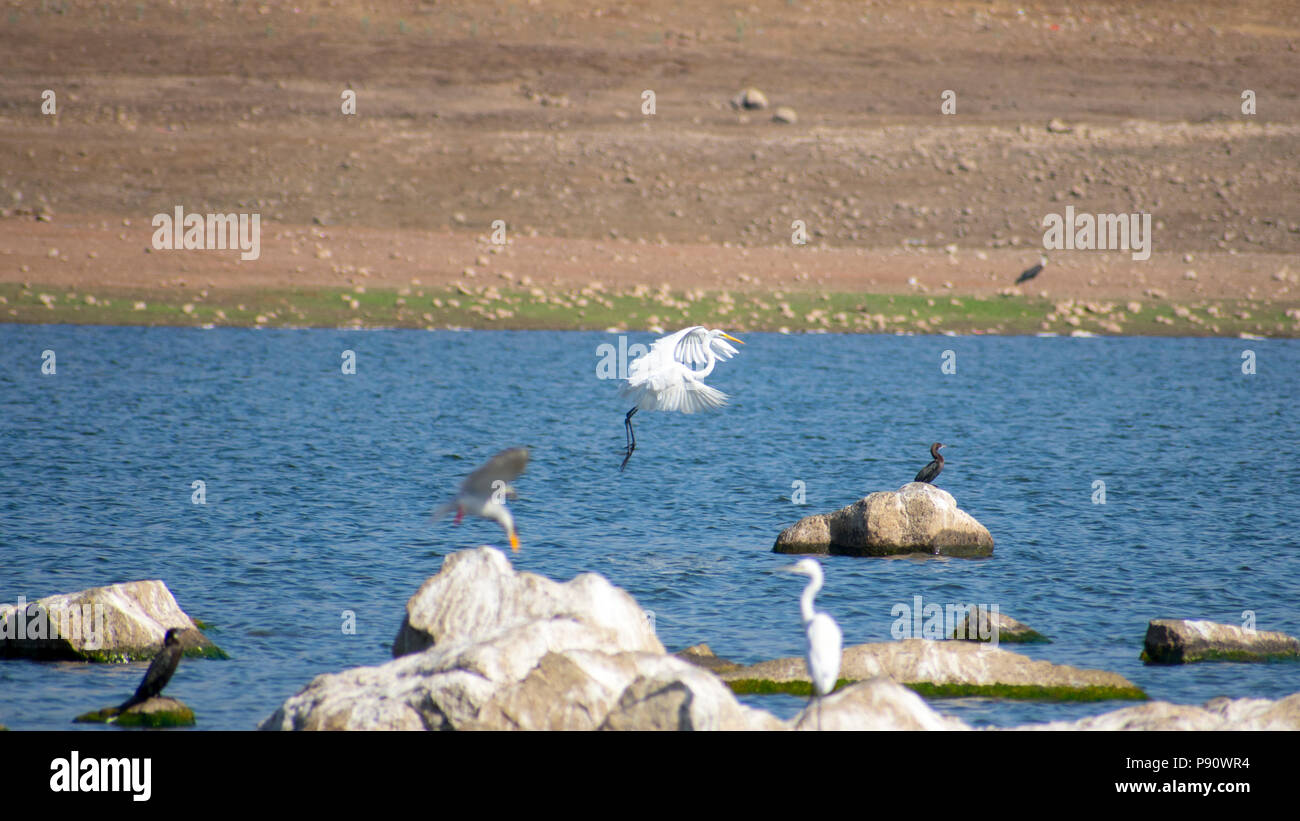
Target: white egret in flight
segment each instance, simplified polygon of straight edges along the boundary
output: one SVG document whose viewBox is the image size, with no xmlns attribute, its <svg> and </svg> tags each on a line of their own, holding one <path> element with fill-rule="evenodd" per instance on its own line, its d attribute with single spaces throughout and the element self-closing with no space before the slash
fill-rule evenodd
<svg viewBox="0 0 1300 821">
<path fill-rule="evenodd" d="M 814 693 L 813 699 L 817 708 L 819 730 L 820 726 L 820 699 L 834 690 L 838 678 L 842 653 L 842 633 L 834 619 L 825 612 L 817 612 L 814 608 L 814 599 L 823 586 L 824 576 L 820 563 L 810 558 L 805 558 L 791 566 L 780 568 L 784 571 L 808 576 L 810 580 L 802 594 L 800 602 L 801 619 L 806 633 L 807 645 L 806 662 Z"/>
<path fill-rule="evenodd" d="M 720 330 L 709 330 L 702 326 L 692 326 L 656 340 L 647 353 L 631 363 L 627 380 L 621 391 L 621 396 L 634 400 L 634 405 L 625 416 L 626 454 L 620 469 L 624 469 L 636 446 L 631 418 L 639 409 L 683 412 L 688 413 L 719 408 L 726 403 L 727 395 L 703 383 L 703 379 L 711 373 L 719 359 L 729 359 L 739 351 L 725 340 L 745 344 Z"/>
<path fill-rule="evenodd" d="M 505 531 L 509 539 L 512 551 L 517 552 L 519 548 L 519 541 L 512 516 L 505 503 L 506 498 L 516 498 L 516 493 L 510 483 L 523 473 L 528 462 L 529 452 L 527 448 L 511 448 L 498 453 L 487 462 L 474 471 L 463 481 L 455 498 L 439 507 L 432 516 L 435 522 L 455 509 L 458 526 L 466 513 L 483 518 L 497 521 Z"/>
</svg>

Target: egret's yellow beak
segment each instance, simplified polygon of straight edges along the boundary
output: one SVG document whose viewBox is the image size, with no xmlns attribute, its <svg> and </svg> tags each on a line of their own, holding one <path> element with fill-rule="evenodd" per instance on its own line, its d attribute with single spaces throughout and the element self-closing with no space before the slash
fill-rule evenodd
<svg viewBox="0 0 1300 821">
<path fill-rule="evenodd" d="M 509 535 L 512 552 L 518 552 L 520 544 L 519 538 L 516 533 L 512 532 Z"/>
<path fill-rule="evenodd" d="M 722 333 L 721 336 L 726 339 L 741 344 L 746 344 L 742 341 L 726 333 Z"/>
</svg>

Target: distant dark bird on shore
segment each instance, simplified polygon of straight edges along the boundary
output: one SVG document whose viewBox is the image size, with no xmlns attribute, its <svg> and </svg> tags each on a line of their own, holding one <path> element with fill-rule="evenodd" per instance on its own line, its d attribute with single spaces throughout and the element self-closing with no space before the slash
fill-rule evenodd
<svg viewBox="0 0 1300 821">
<path fill-rule="evenodd" d="M 938 477 L 944 466 L 944 458 L 938 451 L 945 446 L 941 443 L 933 443 L 930 449 L 933 460 L 922 469 L 916 476 L 914 482 L 933 483 L 934 479 Z"/>
<path fill-rule="evenodd" d="M 1021 273 L 1015 282 L 1016 285 L 1034 278 L 1045 268 L 1048 263 L 1048 258 L 1044 255 L 1040 255 L 1040 260 L 1039 264 L 1027 269 Z"/>
<path fill-rule="evenodd" d="M 181 629 L 171 628 L 166 631 L 162 649 L 152 660 L 144 677 L 133 696 L 116 709 L 119 713 L 159 695 L 165 687 L 176 670 L 183 652 L 180 640 Z"/>
</svg>

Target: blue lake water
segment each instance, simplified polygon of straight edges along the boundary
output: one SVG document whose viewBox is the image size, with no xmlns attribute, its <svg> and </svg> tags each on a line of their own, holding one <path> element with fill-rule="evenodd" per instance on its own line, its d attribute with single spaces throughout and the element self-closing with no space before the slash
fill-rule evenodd
<svg viewBox="0 0 1300 821">
<path fill-rule="evenodd" d="M 504 540 L 494 522 L 430 523 L 429 514 L 474 466 L 504 446 L 527 445 L 533 456 L 513 507 L 524 545 L 515 566 L 562 581 L 587 570 L 601 573 L 655 613 L 658 633 L 670 651 L 705 641 L 721 656 L 745 663 L 803 652 L 797 601 L 803 579 L 772 572 L 791 560 L 769 552 L 777 532 L 803 515 L 836 509 L 874 490 L 899 488 L 927 461 L 931 441 L 950 443 L 940 485 L 994 534 L 996 554 L 988 560 L 828 558 L 820 606 L 840 621 L 847 644 L 888 640 L 896 603 L 987 603 L 1053 637 L 1053 644 L 1006 647 L 1041 659 L 1120 672 L 1159 699 L 1196 704 L 1216 696 L 1276 698 L 1300 690 L 1300 664 L 1208 664 L 1150 668 L 1137 660 L 1149 618 L 1185 617 L 1236 623 L 1253 610 L 1259 628 L 1300 634 L 1300 548 L 1295 532 L 1300 490 L 1300 342 L 1223 339 L 1069 338 L 749 334 L 739 357 L 719 365 L 709 382 L 733 396 L 721 412 L 692 416 L 643 412 L 636 417 L 639 450 L 620 475 L 625 406 L 613 381 L 597 379 L 598 346 L 618 339 L 603 333 L 183 329 L 0 325 L 0 602 L 159 577 L 232 660 L 184 660 L 167 691 L 194 707 L 201 729 L 250 729 L 317 674 L 386 661 L 407 599 L 451 551 Z M 0 723 L 15 729 L 68 729 L 75 714 L 121 701 L 133 691 L 145 666 L 0 661 Z M 1100 713 L 1126 704 L 1043 704 L 967 699 L 933 701 L 937 709 L 976 724 L 1010 725 Z M 750 697 L 746 701 L 788 717 L 803 703 L 792 697 Z M 340 373 L 343 350 L 357 352 L 357 374 Z M 190 502 L 195 479 L 206 481 L 206 506 Z M 1245 349 L 1257 353 L 1257 374 L 1241 373 Z M 356 613 L 356 636 L 340 630 L 343 610 Z M 41 375 L 41 354 L 56 354 L 57 374 Z M 945 350 L 956 352 L 956 374 L 940 372 Z M 790 501 L 795 481 L 806 483 L 806 506 Z M 1105 482 L 1106 504 L 1093 504 L 1095 480 Z"/>
</svg>

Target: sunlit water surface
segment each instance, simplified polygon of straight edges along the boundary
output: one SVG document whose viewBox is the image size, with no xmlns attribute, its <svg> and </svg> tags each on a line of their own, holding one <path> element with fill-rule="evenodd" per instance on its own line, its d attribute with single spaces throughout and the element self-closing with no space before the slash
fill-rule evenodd
<svg viewBox="0 0 1300 821">
<path fill-rule="evenodd" d="M 1037 659 L 1120 672 L 1159 699 L 1196 704 L 1219 695 L 1275 698 L 1300 690 L 1300 664 L 1209 664 L 1150 668 L 1138 660 L 1146 622 L 1157 617 L 1196 617 L 1237 624 L 1251 610 L 1261 628 L 1300 634 L 1300 554 L 1295 536 L 1300 349 L 1296 342 L 1219 339 L 920 337 L 750 334 L 739 357 L 718 367 L 710 381 L 733 397 L 722 412 L 691 416 L 644 412 L 636 417 L 639 450 L 620 474 L 624 405 L 612 381 L 597 379 L 598 346 L 618 339 L 601 333 L 215 330 L 3 325 L 0 329 L 0 602 L 159 577 L 232 660 L 184 660 L 167 691 L 194 707 L 201 729 L 250 729 L 319 673 L 386 662 L 407 599 L 451 551 L 503 540 L 492 522 L 430 523 L 429 513 L 474 465 L 507 445 L 531 447 L 532 460 L 513 506 L 524 544 L 515 566 L 559 580 L 595 570 L 655 613 L 658 634 L 670 650 L 705 641 L 720 655 L 744 663 L 803 652 L 796 600 L 803 580 L 772 572 L 790 559 L 770 552 L 776 533 L 805 514 L 836 509 L 874 490 L 898 488 L 928 461 L 929 442 L 950 443 L 940 484 L 995 535 L 996 553 L 990 560 L 827 558 L 827 585 L 817 604 L 838 619 L 848 643 L 890 641 L 896 603 L 988 603 L 1053 637 L 1052 644 L 1012 647 Z M 15 729 L 69 728 L 74 715 L 125 699 L 145 666 L 0 661 L 0 723 Z M 978 725 L 1006 725 L 1098 714 L 1124 703 L 1052 704 L 963 699 L 933 701 L 935 708 Z M 748 697 L 746 702 L 789 717 L 803 703 L 794 697 Z M 356 351 L 357 374 L 341 374 L 342 351 Z M 1258 373 L 1242 374 L 1242 350 L 1256 352 Z M 56 352 L 57 374 L 41 375 L 44 350 Z M 206 482 L 206 506 L 190 502 L 194 480 Z M 356 613 L 356 635 L 340 630 L 345 609 Z M 940 371 L 946 350 L 956 352 L 956 375 Z M 791 502 L 795 481 L 806 483 L 806 506 Z M 1105 482 L 1105 505 L 1093 502 L 1096 481 Z"/>
</svg>

